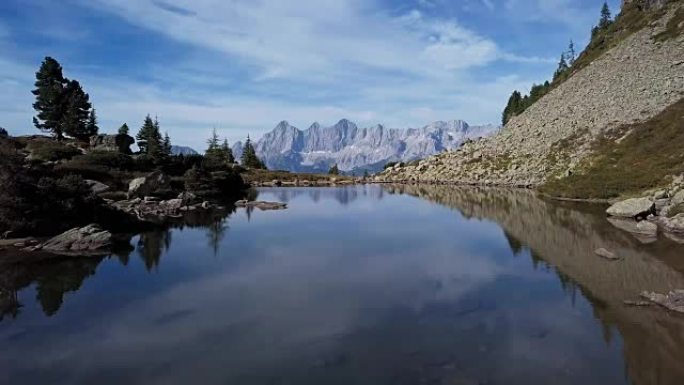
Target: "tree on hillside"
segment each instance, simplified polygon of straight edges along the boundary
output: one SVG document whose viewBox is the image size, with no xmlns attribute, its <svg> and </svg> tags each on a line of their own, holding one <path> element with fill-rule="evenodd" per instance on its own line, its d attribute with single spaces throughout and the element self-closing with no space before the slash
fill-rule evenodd
<svg viewBox="0 0 684 385">
<path fill-rule="evenodd" d="M 235 161 L 232 151 L 226 138 L 221 145 L 218 135 L 214 128 L 211 138 L 207 140 L 208 147 L 205 153 L 205 163 L 211 168 L 222 168 L 234 163 Z"/>
<path fill-rule="evenodd" d="M 94 106 L 91 110 L 86 124 L 84 136 L 90 137 L 98 134 L 99 130 L 98 122 L 95 109 Z"/>
<path fill-rule="evenodd" d="M 84 92 L 79 82 L 75 80 L 70 80 L 64 90 L 64 97 L 63 101 L 67 104 L 62 118 L 63 122 L 63 130 L 66 135 L 82 140 L 87 140 L 90 136 L 88 129 L 88 123 L 92 106 L 89 100 L 89 95 Z"/>
<path fill-rule="evenodd" d="M 520 113 L 522 105 L 522 96 L 520 92 L 516 90 L 510 95 L 507 105 L 504 110 L 502 118 L 502 124 L 506 125 L 510 119 Z"/>
<path fill-rule="evenodd" d="M 226 159 L 229 164 L 231 164 L 235 163 L 235 159 L 232 151 L 226 138 L 224 141 L 222 145 L 222 150 L 225 155 Z"/>
<path fill-rule="evenodd" d="M 160 159 L 163 155 L 163 144 L 161 135 L 159 129 L 160 129 L 158 119 L 152 120 L 151 115 L 147 115 L 141 128 L 136 137 L 140 149 L 140 153 L 145 154 L 155 159 Z"/>
<path fill-rule="evenodd" d="M 566 58 L 566 54 L 562 52 L 559 62 L 558 67 L 554 74 L 553 80 L 556 81 L 566 72 L 569 68 Z"/>
<path fill-rule="evenodd" d="M 162 145 L 162 152 L 164 156 L 170 156 L 172 152 L 172 146 L 170 138 L 167 131 L 165 133 Z"/>
<path fill-rule="evenodd" d="M 243 148 L 243 152 L 241 160 L 242 165 L 248 168 L 261 169 L 266 169 L 264 164 L 258 157 L 252 144 L 251 145 L 251 140 L 249 136 L 248 136 Z"/>
<path fill-rule="evenodd" d="M 37 97 L 33 105 L 38 114 L 33 119 L 34 125 L 39 129 L 51 133 L 61 140 L 66 135 L 82 140 L 86 140 L 97 131 L 97 124 L 90 124 L 92 106 L 89 99 L 89 95 L 85 92 L 78 81 L 66 79 L 63 75 L 63 70 L 60 64 L 54 59 L 50 57 L 46 57 L 36 75 L 35 89 L 31 92 Z"/>
<path fill-rule="evenodd" d="M 339 175 L 340 173 L 339 169 L 336 163 L 329 169 L 328 174 L 331 175 Z"/>
<path fill-rule="evenodd" d="M 570 40 L 568 50 L 566 55 L 567 61 L 568 66 L 571 67 L 573 66 L 575 62 L 577 57 L 575 47 L 573 40 Z"/>
<path fill-rule="evenodd" d="M 612 22 L 612 17 L 611 12 L 607 3 L 608 2 L 604 2 L 604 3 L 601 10 L 601 15 L 598 27 L 601 29 L 604 29 L 608 27 Z"/>
<path fill-rule="evenodd" d="M 118 130 L 118 134 L 121 135 L 129 135 L 129 131 L 130 131 L 128 126 L 125 122 Z"/>
</svg>

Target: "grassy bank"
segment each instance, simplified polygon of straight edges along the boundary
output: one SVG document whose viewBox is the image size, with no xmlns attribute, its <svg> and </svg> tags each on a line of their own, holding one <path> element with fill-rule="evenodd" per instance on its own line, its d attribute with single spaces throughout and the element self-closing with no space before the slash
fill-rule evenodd
<svg viewBox="0 0 684 385">
<path fill-rule="evenodd" d="M 620 127 L 604 134 L 593 144 L 593 155 L 583 161 L 573 175 L 549 181 L 539 189 L 542 193 L 563 198 L 607 199 L 640 193 L 646 190 L 667 185 L 671 182 L 671 176 L 684 173 L 684 98 L 648 121 Z"/>
</svg>

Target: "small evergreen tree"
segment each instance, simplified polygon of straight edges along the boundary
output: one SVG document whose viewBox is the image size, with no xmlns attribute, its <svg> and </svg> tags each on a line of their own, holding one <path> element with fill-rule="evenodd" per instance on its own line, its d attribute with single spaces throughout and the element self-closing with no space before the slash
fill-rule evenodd
<svg viewBox="0 0 684 385">
<path fill-rule="evenodd" d="M 84 92 L 79 82 L 75 80 L 70 80 L 63 92 L 63 100 L 66 104 L 66 108 L 62 117 L 62 125 L 64 133 L 69 136 L 82 140 L 87 140 L 90 136 L 88 129 L 88 124 L 90 116 L 91 105 L 88 94 Z"/>
<path fill-rule="evenodd" d="M 87 123 L 86 124 L 85 134 L 88 138 L 92 136 L 97 135 L 99 131 L 98 122 L 95 108 L 93 107 L 90 112 Z"/>
<path fill-rule="evenodd" d="M 261 169 L 266 169 L 264 164 L 258 157 L 252 144 L 251 145 L 251 140 L 249 136 L 248 136 L 243 148 L 243 152 L 241 160 L 242 165 L 248 168 Z"/>
<path fill-rule="evenodd" d="M 222 146 L 222 150 L 226 159 L 227 163 L 231 164 L 235 164 L 235 159 L 232 151 L 227 140 L 225 138 Z"/>
<path fill-rule="evenodd" d="M 339 175 L 340 173 L 339 169 L 336 163 L 329 169 L 328 174 L 331 175 Z"/>
<path fill-rule="evenodd" d="M 559 62 L 558 67 L 555 73 L 554 74 L 553 80 L 556 81 L 569 69 L 567 62 L 565 53 L 562 53 Z"/>
<path fill-rule="evenodd" d="M 50 57 L 46 57 L 42 63 L 36 75 L 35 89 L 31 92 L 37 97 L 32 107 L 37 111 L 37 115 L 33 119 L 34 125 L 40 130 L 52 133 L 57 139 L 62 139 L 64 134 L 63 121 L 63 117 L 65 109 L 65 100 L 64 90 L 67 85 L 68 81 L 63 75 L 63 70 L 60 64 L 54 59 Z"/>
<path fill-rule="evenodd" d="M 612 22 L 612 17 L 611 12 L 607 3 L 608 2 L 604 2 L 604 3 L 601 10 L 601 15 L 598 27 L 602 30 L 608 27 Z"/>
<path fill-rule="evenodd" d="M 140 149 L 140 153 L 145 154 L 156 160 L 161 159 L 164 155 L 164 145 L 162 137 L 160 133 L 160 127 L 158 119 L 152 120 L 151 115 L 147 115 L 141 128 L 136 137 Z"/>
<path fill-rule="evenodd" d="M 576 60 L 576 53 L 575 49 L 574 42 L 571 40 L 569 44 L 568 51 L 566 55 L 567 59 L 567 63 L 569 67 L 573 66 Z"/>
<path fill-rule="evenodd" d="M 121 135 L 129 135 L 129 128 L 125 122 L 118 130 L 118 134 Z"/>
<path fill-rule="evenodd" d="M 162 152 L 164 156 L 170 156 L 172 152 L 172 146 L 170 138 L 167 131 L 165 133 L 162 146 Z"/>
</svg>

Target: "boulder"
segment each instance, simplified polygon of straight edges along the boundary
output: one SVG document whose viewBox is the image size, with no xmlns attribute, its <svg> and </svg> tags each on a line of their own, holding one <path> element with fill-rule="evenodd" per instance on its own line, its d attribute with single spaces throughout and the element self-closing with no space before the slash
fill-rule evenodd
<svg viewBox="0 0 684 385">
<path fill-rule="evenodd" d="M 128 198 L 139 197 L 145 197 L 158 192 L 168 190 L 170 189 L 170 178 L 160 171 L 156 171 L 146 176 L 134 179 L 129 183 Z"/>
<path fill-rule="evenodd" d="M 674 206 L 684 203 L 684 190 L 679 190 L 678 192 L 674 194 L 670 201 L 670 203 L 673 207 Z"/>
<path fill-rule="evenodd" d="M 82 254 L 105 254 L 110 251 L 113 243 L 112 234 L 108 231 L 104 230 L 95 224 L 91 224 L 81 228 L 75 228 L 67 231 L 43 243 L 32 248 L 32 250 L 42 250 L 58 254 L 71 254 L 75 255 Z"/>
<path fill-rule="evenodd" d="M 684 213 L 680 213 L 671 218 L 667 218 L 665 217 L 659 218 L 658 223 L 662 226 L 663 230 L 667 232 L 684 234 Z"/>
<path fill-rule="evenodd" d="M 108 191 L 109 191 L 110 187 L 98 181 L 92 180 L 84 180 L 85 184 L 86 183 L 93 193 L 98 194 Z"/>
<path fill-rule="evenodd" d="M 616 203 L 606 210 L 606 213 L 610 216 L 616 217 L 631 218 L 646 217 L 650 214 L 654 213 L 655 209 L 655 204 L 650 198 L 632 198 L 622 201 Z"/>
<path fill-rule="evenodd" d="M 275 187 L 279 187 L 283 184 L 282 183 L 280 180 L 276 179 L 274 179 L 271 183 L 272 186 Z"/>
<path fill-rule="evenodd" d="M 95 135 L 90 138 L 90 150 L 120 152 L 126 154 L 131 154 L 132 152 L 130 146 L 134 144 L 135 140 L 131 136 L 122 134 L 112 135 L 101 134 L 99 135 Z"/>
</svg>

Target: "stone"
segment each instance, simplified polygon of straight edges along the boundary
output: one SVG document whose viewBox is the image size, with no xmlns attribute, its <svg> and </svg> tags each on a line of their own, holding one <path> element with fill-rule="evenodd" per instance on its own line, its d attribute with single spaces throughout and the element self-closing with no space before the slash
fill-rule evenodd
<svg viewBox="0 0 684 385">
<path fill-rule="evenodd" d="M 87 179 L 83 181 L 86 183 L 93 193 L 98 194 L 111 190 L 109 186 L 98 181 L 92 180 L 87 180 Z"/>
<path fill-rule="evenodd" d="M 89 254 L 94 253 L 96 254 L 109 252 L 113 243 L 112 234 L 108 231 L 104 230 L 99 226 L 95 224 L 91 224 L 81 228 L 74 228 L 52 238 L 44 243 L 38 245 L 33 249 L 46 251 L 61 254 Z"/>
<path fill-rule="evenodd" d="M 612 225 L 617 228 L 630 233 L 636 237 L 641 243 L 651 243 L 657 240 L 657 225 L 647 221 L 642 221 L 638 222 L 632 219 L 612 218 L 607 218 Z"/>
<path fill-rule="evenodd" d="M 670 205 L 675 206 L 684 203 L 684 190 L 679 190 L 678 192 L 674 194 L 670 201 Z"/>
<path fill-rule="evenodd" d="M 606 210 L 607 215 L 615 217 L 632 218 L 646 217 L 655 211 L 655 204 L 650 198 L 631 198 L 614 204 Z"/>
<path fill-rule="evenodd" d="M 677 233 L 684 234 L 684 213 L 680 213 L 671 218 L 662 217 L 658 219 L 658 222 L 661 226 L 665 232 Z"/>
<path fill-rule="evenodd" d="M 128 198 L 130 199 L 134 197 L 143 197 L 151 195 L 158 192 L 170 189 L 170 178 L 160 171 L 156 171 L 146 176 L 134 179 L 129 183 Z"/>
<path fill-rule="evenodd" d="M 653 198 L 655 201 L 662 200 L 668 198 L 668 191 L 666 190 L 659 190 L 661 191 L 657 191 L 653 194 Z"/>
<path fill-rule="evenodd" d="M 132 152 L 130 146 L 134 144 L 135 140 L 131 136 L 122 134 L 114 135 L 101 134 L 99 135 L 95 135 L 90 138 L 90 150 L 118 152 L 126 154 L 131 154 Z"/>
<path fill-rule="evenodd" d="M 600 248 L 596 250 L 595 249 L 595 254 L 605 259 L 615 261 L 621 259 L 616 254 L 604 248 Z"/>
<path fill-rule="evenodd" d="M 180 193 L 177 197 L 177 198 L 182 200 L 184 206 L 190 205 L 196 203 L 198 199 L 196 195 L 190 192 L 186 191 Z"/>
<path fill-rule="evenodd" d="M 646 291 L 641 293 L 642 297 L 647 299 L 650 301 L 675 312 L 684 313 L 684 290 L 674 290 L 666 294 L 661 294 L 653 292 L 648 292 Z"/>
</svg>

